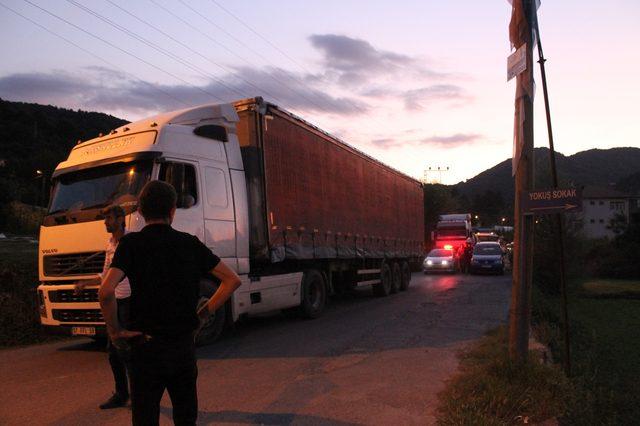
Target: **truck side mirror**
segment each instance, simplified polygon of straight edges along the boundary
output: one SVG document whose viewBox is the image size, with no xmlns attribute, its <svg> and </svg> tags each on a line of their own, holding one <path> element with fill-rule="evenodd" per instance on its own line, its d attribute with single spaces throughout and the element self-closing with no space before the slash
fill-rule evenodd
<svg viewBox="0 0 640 426">
<path fill-rule="evenodd" d="M 192 195 L 183 193 L 179 195 L 177 204 L 177 208 L 182 208 L 187 209 L 191 207 L 195 204 L 195 199 Z"/>
</svg>

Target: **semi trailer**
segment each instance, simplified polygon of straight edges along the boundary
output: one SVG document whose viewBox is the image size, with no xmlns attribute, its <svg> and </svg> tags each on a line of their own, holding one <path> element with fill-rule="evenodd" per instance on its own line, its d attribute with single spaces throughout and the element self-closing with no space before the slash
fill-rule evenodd
<svg viewBox="0 0 640 426">
<path fill-rule="evenodd" d="M 464 245 L 468 238 L 473 238 L 471 222 L 471 214 L 444 214 L 439 216 L 435 231 L 432 232 L 432 240 L 435 248 L 441 248 L 452 249 L 455 253 L 461 245 Z"/>
<path fill-rule="evenodd" d="M 408 288 L 412 269 L 418 269 L 424 253 L 423 190 L 420 182 L 382 163 L 280 107 L 257 97 L 227 104 L 207 105 L 162 114 L 125 125 L 91 140 L 78 143 L 54 171 L 50 206 L 40 229 L 38 297 L 41 323 L 53 330 L 75 335 L 102 336 L 105 332 L 96 289 L 89 287 L 78 293 L 73 290 L 76 281 L 94 278 L 102 269 L 108 236 L 103 225 L 102 208 L 116 203 L 125 209 L 127 230 L 132 233 L 144 228 L 144 221 L 137 209 L 137 195 L 147 181 L 157 179 L 169 182 L 177 189 L 178 201 L 173 227 L 196 236 L 239 274 L 243 283 L 226 305 L 212 316 L 197 339 L 202 343 L 216 339 L 224 328 L 242 317 L 295 308 L 307 318 L 320 316 L 330 295 L 369 285 L 376 296 L 383 297 Z M 213 294 L 217 284 L 212 277 L 204 277 L 200 285 L 201 303 Z"/>
</svg>

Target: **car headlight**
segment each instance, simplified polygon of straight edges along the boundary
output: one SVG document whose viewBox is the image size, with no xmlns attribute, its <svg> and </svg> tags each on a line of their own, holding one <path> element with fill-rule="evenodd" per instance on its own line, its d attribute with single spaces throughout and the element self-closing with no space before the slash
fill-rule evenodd
<svg viewBox="0 0 640 426">
<path fill-rule="evenodd" d="M 446 260 L 443 260 L 442 263 L 442 265 L 446 266 L 447 265 L 450 263 Z"/>
<path fill-rule="evenodd" d="M 433 261 L 431 260 L 427 260 L 425 263 L 428 265 L 432 265 L 433 263 Z"/>
</svg>

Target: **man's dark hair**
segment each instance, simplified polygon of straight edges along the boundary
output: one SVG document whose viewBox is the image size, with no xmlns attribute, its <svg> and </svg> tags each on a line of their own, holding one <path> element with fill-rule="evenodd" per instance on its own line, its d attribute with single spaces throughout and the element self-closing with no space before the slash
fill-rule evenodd
<svg viewBox="0 0 640 426">
<path fill-rule="evenodd" d="M 139 208 L 141 213 L 145 220 L 161 219 L 165 219 L 169 218 L 171 210 L 176 206 L 177 195 L 173 186 L 165 182 L 159 181 L 151 181 L 146 184 L 141 191 L 139 197 Z"/>
<path fill-rule="evenodd" d="M 115 217 L 125 217 L 126 215 L 124 210 L 120 205 L 114 204 L 115 205 L 111 205 L 106 208 L 102 210 L 102 215 L 106 216 L 107 215 L 112 215 Z"/>
</svg>

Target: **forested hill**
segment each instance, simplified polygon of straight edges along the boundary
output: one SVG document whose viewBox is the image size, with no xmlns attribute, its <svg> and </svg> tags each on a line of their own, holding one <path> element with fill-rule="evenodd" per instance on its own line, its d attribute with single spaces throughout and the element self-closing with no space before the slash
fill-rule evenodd
<svg viewBox="0 0 640 426">
<path fill-rule="evenodd" d="M 36 174 L 36 170 L 42 170 L 48 178 L 57 164 L 66 158 L 71 148 L 80 140 L 85 140 L 96 137 L 100 133 L 106 133 L 128 122 L 103 113 L 64 109 L 53 106 L 7 101 L 0 99 L 0 204 L 15 200 L 34 205 L 41 190 L 41 181 Z"/>
<path fill-rule="evenodd" d="M 583 151 L 567 157 L 557 152 L 556 161 L 560 184 L 574 186 L 594 185 L 605 186 L 618 184 L 622 190 L 637 191 L 635 182 L 640 171 L 640 148 L 629 148 L 594 149 Z M 472 198 L 476 195 L 491 191 L 499 193 L 505 201 L 512 201 L 514 192 L 514 181 L 511 174 L 512 168 L 511 159 L 508 159 L 464 182 L 454 185 L 459 194 Z M 551 183 L 549 161 L 549 150 L 545 148 L 535 148 L 535 168 L 536 188 L 542 188 L 549 187 Z"/>
</svg>

